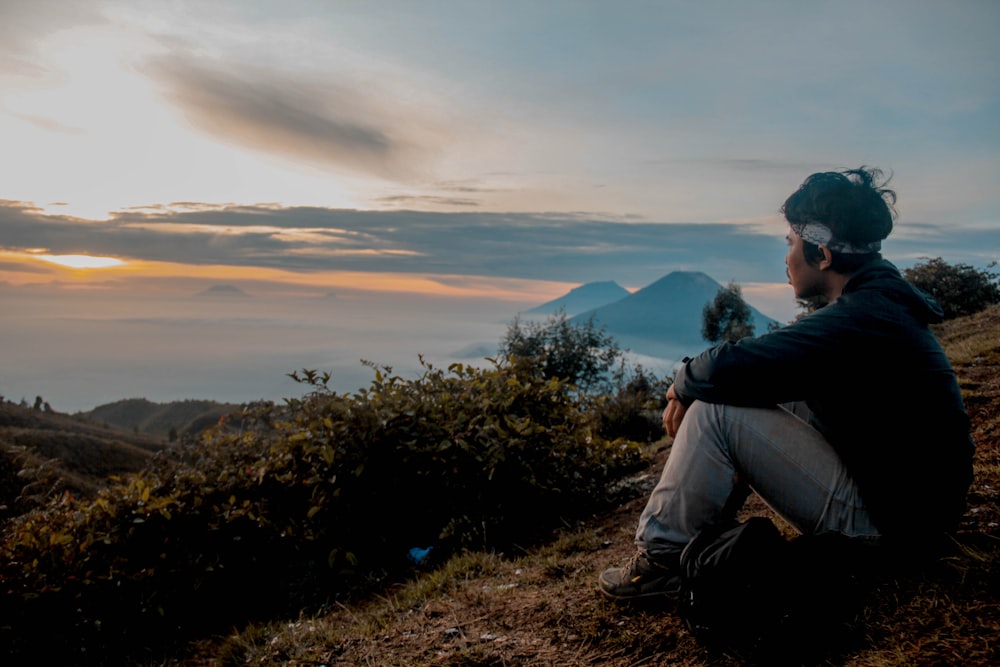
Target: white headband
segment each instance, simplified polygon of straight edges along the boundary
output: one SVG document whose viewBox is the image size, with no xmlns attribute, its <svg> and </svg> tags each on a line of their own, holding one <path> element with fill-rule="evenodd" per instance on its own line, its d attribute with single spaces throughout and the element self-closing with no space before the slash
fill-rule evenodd
<svg viewBox="0 0 1000 667">
<path fill-rule="evenodd" d="M 868 254 L 879 252 L 881 248 L 881 241 L 877 240 L 872 242 L 860 245 L 854 245 L 846 242 L 833 239 L 833 234 L 829 227 L 821 223 L 811 221 L 801 224 L 789 223 L 793 230 L 805 241 L 818 245 L 827 247 L 830 251 L 845 254 Z"/>
</svg>

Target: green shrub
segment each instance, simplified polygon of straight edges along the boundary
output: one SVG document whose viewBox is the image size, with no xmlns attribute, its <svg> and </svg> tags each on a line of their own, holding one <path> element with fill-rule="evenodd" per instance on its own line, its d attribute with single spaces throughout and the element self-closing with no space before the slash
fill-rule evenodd
<svg viewBox="0 0 1000 667">
<path fill-rule="evenodd" d="M 117 482 L 87 503 L 64 497 L 6 523 L 0 548 L 0 637 L 11 655 L 41 656 L 46 650 L 77 662 L 94 655 L 120 655 L 208 629 L 224 630 L 249 615 L 302 608 L 401 568 L 409 547 L 433 547 L 440 555 L 464 547 L 500 548 L 541 535 L 561 518 L 592 511 L 606 500 L 610 482 L 641 462 L 637 443 L 601 438 L 590 416 L 564 382 L 519 372 L 511 366 L 481 369 L 455 365 L 446 372 L 427 366 L 419 379 L 405 380 L 377 369 L 370 388 L 345 396 L 327 390 L 328 375 L 307 371 L 292 375 L 312 388 L 303 398 L 248 407 L 239 423 L 221 424 L 200 442 L 159 453 L 145 471 Z"/>
<path fill-rule="evenodd" d="M 984 270 L 978 270 L 965 263 L 950 264 L 939 258 L 927 259 L 911 268 L 903 269 L 904 276 L 910 283 L 931 295 L 940 303 L 944 311 L 944 319 L 950 319 L 979 312 L 990 305 L 1000 303 L 1000 285 L 997 274 Z"/>
<path fill-rule="evenodd" d="M 662 413 L 666 405 L 665 395 L 669 385 L 668 381 L 658 380 L 638 365 L 630 370 L 623 365 L 616 375 L 615 384 L 617 390 L 611 393 L 594 397 L 594 405 L 591 409 L 601 436 L 610 439 L 623 438 L 633 442 L 650 443 L 663 437 L 665 433 L 662 423 Z"/>
<path fill-rule="evenodd" d="M 613 366 L 622 358 L 622 351 L 616 340 L 597 324 L 593 316 L 580 323 L 569 320 L 564 311 L 560 311 L 541 322 L 528 321 L 523 323 L 519 316 L 509 325 L 500 343 L 498 355 L 502 361 L 518 366 L 519 371 L 537 375 L 544 379 L 556 379 L 563 380 L 585 392 L 602 391 L 609 389 Z"/>
<path fill-rule="evenodd" d="M 628 365 L 625 350 L 591 317 L 581 321 L 568 319 L 566 313 L 560 310 L 543 321 L 522 321 L 518 317 L 509 325 L 500 343 L 497 356 L 519 373 L 534 375 L 545 380 L 556 379 L 564 381 L 593 417 L 598 433 L 606 439 L 622 438 L 647 444 L 664 436 L 661 418 L 668 382 L 657 380 L 638 364 Z"/>
</svg>

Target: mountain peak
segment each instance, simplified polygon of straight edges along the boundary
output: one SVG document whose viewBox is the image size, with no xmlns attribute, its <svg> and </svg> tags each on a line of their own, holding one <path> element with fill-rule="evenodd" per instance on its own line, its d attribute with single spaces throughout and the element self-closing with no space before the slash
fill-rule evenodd
<svg viewBox="0 0 1000 667">
<path fill-rule="evenodd" d="M 197 296 L 224 297 L 248 297 L 249 295 L 237 286 L 229 284 L 218 284 L 210 287 L 198 293 Z"/>
<path fill-rule="evenodd" d="M 669 273 L 652 283 L 644 289 L 648 289 L 655 286 L 668 285 L 681 285 L 688 286 L 692 284 L 710 285 L 718 287 L 719 283 L 704 272 L 698 271 L 691 271 L 677 270 Z"/>
<path fill-rule="evenodd" d="M 600 281 L 583 284 L 573 289 L 563 296 L 543 304 L 526 312 L 530 314 L 553 314 L 562 311 L 571 316 L 609 304 L 629 296 L 630 292 L 614 281 Z"/>
</svg>

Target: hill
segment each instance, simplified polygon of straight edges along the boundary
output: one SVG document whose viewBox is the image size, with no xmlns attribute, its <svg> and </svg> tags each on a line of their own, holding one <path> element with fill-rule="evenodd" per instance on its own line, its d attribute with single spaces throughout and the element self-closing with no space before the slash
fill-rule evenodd
<svg viewBox="0 0 1000 667">
<path fill-rule="evenodd" d="M 621 299 L 575 316 L 570 321 L 580 322 L 591 317 L 623 346 L 636 353 L 669 359 L 677 359 L 699 352 L 708 345 L 701 336 L 703 307 L 714 298 L 722 285 L 702 272 L 675 271 L 647 286 Z M 756 333 L 766 332 L 769 325 L 778 323 L 751 306 Z"/>
<path fill-rule="evenodd" d="M 153 454 L 169 446 L 170 435 L 182 439 L 192 437 L 240 407 L 235 405 L 203 400 L 190 400 L 159 404 L 142 399 L 128 399 L 96 407 L 93 411 L 68 415 L 50 410 L 25 407 L 0 400 L 0 519 L 21 514 L 64 492 L 83 498 L 92 498 L 111 476 L 139 471 L 148 465 Z"/>
<path fill-rule="evenodd" d="M 631 293 L 614 281 L 588 283 L 573 289 L 563 296 L 526 311 L 527 315 L 548 315 L 563 312 L 569 317 L 613 303 L 630 295 Z"/>
<path fill-rule="evenodd" d="M 548 546 L 505 554 L 463 554 L 372 600 L 244 628 L 228 637 L 198 643 L 180 662 L 187 665 L 247 665 L 557 665 L 567 667 L 658 665 L 734 667 L 746 663 L 740 657 L 712 651 L 696 643 L 673 613 L 659 608 L 622 608 L 599 597 L 595 585 L 597 573 L 630 553 L 635 520 L 668 452 L 665 441 L 647 472 L 631 480 L 635 498 L 623 506 L 557 532 Z M 912 665 L 1000 665 L 1000 577 L 1000 356 L 1000 306 L 982 313 L 946 323 L 937 331 L 958 374 L 977 443 L 974 483 L 954 552 L 922 572 L 902 572 L 877 586 L 860 615 L 836 633 L 836 642 L 816 648 L 825 656 L 812 663 L 861 667 L 908 667 Z M 751 504 L 744 514 L 768 514 L 766 506 Z"/>
<path fill-rule="evenodd" d="M 153 454 L 167 446 L 165 440 L 89 421 L 84 417 L 23 407 L 7 402 L 0 402 L 0 518 L 20 514 L 42 503 L 45 499 L 67 491 L 79 497 L 92 497 L 105 483 L 108 476 L 136 471 L 146 466 Z"/>
<path fill-rule="evenodd" d="M 130 398 L 99 406 L 88 412 L 80 413 L 81 416 L 95 422 L 108 424 L 119 428 L 162 438 L 190 436 L 217 422 L 223 417 L 238 409 L 239 405 L 206 400 L 187 400 L 164 403 L 155 403 L 142 398 Z"/>
</svg>

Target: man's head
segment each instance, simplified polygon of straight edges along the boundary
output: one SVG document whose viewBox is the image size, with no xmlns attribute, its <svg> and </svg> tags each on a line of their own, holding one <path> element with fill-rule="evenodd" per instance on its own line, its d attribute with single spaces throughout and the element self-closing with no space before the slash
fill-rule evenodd
<svg viewBox="0 0 1000 667">
<path fill-rule="evenodd" d="M 887 182 L 880 170 L 863 167 L 841 172 L 826 172 L 813 174 L 787 199 L 781 209 L 790 225 L 789 241 L 790 249 L 786 259 L 790 281 L 800 299 L 822 293 L 827 271 L 847 277 L 866 263 L 880 256 L 881 242 L 892 230 L 894 213 L 895 193 L 884 186 Z"/>
</svg>

